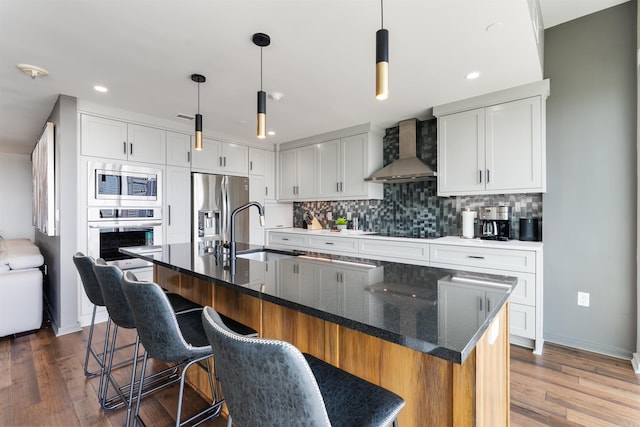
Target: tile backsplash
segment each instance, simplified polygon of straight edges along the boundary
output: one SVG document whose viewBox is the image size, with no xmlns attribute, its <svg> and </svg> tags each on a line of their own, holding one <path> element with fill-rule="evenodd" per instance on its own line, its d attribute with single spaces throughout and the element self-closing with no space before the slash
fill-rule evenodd
<svg viewBox="0 0 640 427">
<path fill-rule="evenodd" d="M 303 227 L 303 214 L 308 210 L 316 216 L 324 228 L 333 227 L 335 219 L 350 213 L 359 219 L 360 228 L 369 231 L 411 235 L 419 237 L 459 236 L 462 232 L 461 212 L 467 208 L 476 212 L 479 207 L 496 205 L 511 206 L 511 235 L 517 238 L 519 231 L 519 217 L 538 217 L 542 223 L 542 194 L 513 194 L 451 197 L 438 197 L 436 180 L 419 182 L 384 184 L 384 200 L 325 201 L 299 202 L 293 204 L 293 227 Z M 436 156 L 437 138 L 436 119 L 418 122 L 417 139 L 417 156 L 437 171 Z M 399 157 L 398 127 L 387 129 L 384 141 L 384 165 L 388 164 Z M 327 212 L 332 212 L 333 221 L 327 219 Z"/>
</svg>

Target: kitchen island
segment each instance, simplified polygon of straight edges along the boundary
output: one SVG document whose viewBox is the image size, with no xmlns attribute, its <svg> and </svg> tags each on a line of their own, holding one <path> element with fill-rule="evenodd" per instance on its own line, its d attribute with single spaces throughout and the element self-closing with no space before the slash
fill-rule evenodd
<svg viewBox="0 0 640 427">
<path fill-rule="evenodd" d="M 189 244 L 171 244 L 150 250 L 122 249 L 127 254 L 148 260 L 155 265 L 154 277 L 156 282 L 201 304 L 213 306 L 216 310 L 257 330 L 261 337 L 288 340 L 300 349 L 356 375 L 394 391 L 405 399 L 407 403 L 398 420 L 402 426 L 461 425 L 509 425 L 509 384 L 508 301 L 516 282 L 515 278 L 340 256 L 298 252 L 293 255 L 275 252 L 242 254 L 233 262 L 211 253 L 200 252 Z M 206 379 L 196 376 L 191 377 L 192 385 L 206 394 Z M 257 247 L 237 248 L 252 251 L 262 249 Z"/>
</svg>

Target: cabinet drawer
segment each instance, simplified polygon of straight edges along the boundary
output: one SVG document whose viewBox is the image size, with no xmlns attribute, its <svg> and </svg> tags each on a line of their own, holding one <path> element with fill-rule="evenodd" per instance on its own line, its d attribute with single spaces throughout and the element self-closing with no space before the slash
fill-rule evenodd
<svg viewBox="0 0 640 427">
<path fill-rule="evenodd" d="M 404 242 L 400 242 L 389 240 L 359 239 L 359 253 L 362 255 L 369 255 L 379 257 L 383 259 L 407 259 L 425 262 L 429 262 L 429 244 L 425 243 Z"/>
<path fill-rule="evenodd" d="M 337 238 L 322 236 L 309 236 L 309 248 L 331 253 L 338 252 L 358 253 L 357 239 L 347 238 Z"/>
<path fill-rule="evenodd" d="M 510 315 L 509 319 L 510 327 L 510 334 L 531 339 L 535 339 L 535 328 L 536 320 L 535 307 L 512 303 L 510 305 Z"/>
<path fill-rule="evenodd" d="M 283 246 L 296 248 L 305 249 L 306 244 L 305 240 L 305 236 L 288 233 L 275 233 L 271 232 L 269 235 L 269 245 L 274 246 Z"/>
<path fill-rule="evenodd" d="M 535 273 L 535 252 L 529 251 L 489 248 L 482 248 L 461 246 L 434 244 L 430 244 L 430 261 L 435 263 L 448 264 L 486 268 L 498 270 L 516 271 L 520 272 Z"/>
<path fill-rule="evenodd" d="M 536 302 L 536 285 L 535 281 L 536 277 L 534 274 L 526 273 L 505 272 L 504 275 L 511 275 L 517 277 L 518 280 L 517 285 L 512 294 L 510 300 L 513 303 L 535 306 Z"/>
</svg>

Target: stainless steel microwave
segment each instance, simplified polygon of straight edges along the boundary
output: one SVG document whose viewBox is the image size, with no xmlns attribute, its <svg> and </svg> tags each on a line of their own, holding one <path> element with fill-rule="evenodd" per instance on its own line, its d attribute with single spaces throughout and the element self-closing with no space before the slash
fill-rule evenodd
<svg viewBox="0 0 640 427">
<path fill-rule="evenodd" d="M 106 205 L 110 206 L 124 201 L 144 205 L 161 205 L 161 170 L 157 169 L 131 166 L 101 163 L 93 163 L 90 168 L 91 184 L 89 188 L 92 193 L 93 205 Z"/>
</svg>

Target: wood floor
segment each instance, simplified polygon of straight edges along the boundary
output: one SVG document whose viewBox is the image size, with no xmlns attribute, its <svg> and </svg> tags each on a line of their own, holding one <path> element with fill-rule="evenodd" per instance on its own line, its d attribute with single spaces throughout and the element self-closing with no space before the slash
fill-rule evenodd
<svg viewBox="0 0 640 427">
<path fill-rule="evenodd" d="M 630 362 L 566 348 L 546 343 L 543 356 L 535 356 L 527 349 L 511 346 L 511 426 L 640 426 L 640 376 L 634 375 Z M 125 416 L 123 409 L 104 413 L 97 402 L 98 378 L 85 379 L 82 370 L 88 330 L 55 338 L 49 326 L 44 327 L 36 333 L 21 336 L 0 338 L 0 426 L 124 426 Z M 173 424 L 177 403 L 177 388 L 173 386 L 144 399 L 141 412 L 150 426 L 169 426 Z M 199 396 L 189 391 L 186 396 L 185 411 L 195 411 L 206 404 Z M 220 419 L 203 424 L 211 427 L 226 426 L 226 420 Z M 104 332 L 104 324 L 98 325 L 94 340 L 100 342 Z M 132 340 L 133 333 L 119 334 L 123 343 Z M 120 377 L 125 382 L 125 368 Z"/>
</svg>

